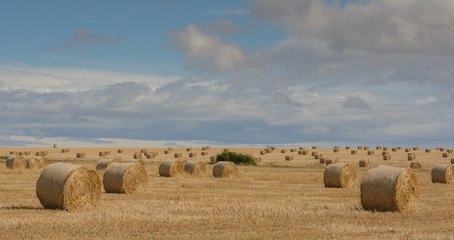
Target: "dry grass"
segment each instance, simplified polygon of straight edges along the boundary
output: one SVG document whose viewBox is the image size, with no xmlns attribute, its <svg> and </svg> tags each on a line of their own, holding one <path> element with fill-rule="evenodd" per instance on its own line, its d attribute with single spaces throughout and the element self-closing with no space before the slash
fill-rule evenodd
<svg viewBox="0 0 454 240">
<path fill-rule="evenodd" d="M 195 239 L 451 239 L 454 226 L 452 219 L 452 207 L 454 203 L 454 192 L 451 185 L 431 183 L 431 171 L 436 163 L 449 163 L 449 159 L 443 158 L 438 151 L 426 153 L 422 150 L 415 151 L 424 168 L 415 170 L 421 189 L 420 210 L 410 213 L 380 212 L 363 211 L 361 206 L 359 184 L 367 169 L 385 164 L 397 167 L 409 167 L 405 151 L 390 152 L 391 160 L 383 161 L 381 154 L 367 155 L 367 150 L 360 150 L 354 155 L 343 147 L 336 154 L 330 149 L 317 149 L 328 158 L 338 157 L 341 163 L 347 162 L 354 166 L 357 174 L 355 188 L 342 189 L 324 188 L 323 175 L 325 167 L 310 155 L 295 155 L 294 161 L 285 161 L 279 151 L 260 156 L 263 160 L 256 166 L 238 166 L 239 177 L 225 179 L 212 177 L 213 164 L 206 164 L 207 170 L 204 175 L 196 177 L 186 174 L 172 178 L 159 177 L 159 163 L 173 156 L 162 154 L 166 148 L 151 150 L 161 153 L 154 159 L 144 159 L 149 181 L 146 193 L 127 195 L 102 193 L 100 205 L 94 210 L 69 212 L 43 209 L 35 193 L 35 186 L 42 169 L 6 169 L 5 158 L 0 158 L 0 236 L 4 239 Z M 99 159 L 98 152 L 106 149 L 80 149 L 72 148 L 70 153 L 61 153 L 58 149 L 42 149 L 0 148 L 0 156 L 4 156 L 11 150 L 20 151 L 29 150 L 33 153 L 38 151 L 49 150 L 48 163 L 59 161 L 81 164 L 94 170 Z M 124 148 L 121 154 L 112 148 L 112 157 L 117 157 L 123 161 L 128 161 L 139 148 Z M 221 153 L 223 149 L 211 148 L 208 156 L 197 156 L 197 160 L 210 163 L 210 156 Z M 234 149 L 229 151 L 258 155 L 261 149 Z M 357 162 L 367 157 L 370 161 L 369 168 L 359 168 Z M 87 156 L 83 159 L 75 158 L 74 152 L 85 152 Z M 174 149 L 173 152 L 184 153 L 186 149 Z M 190 159 L 183 153 L 183 162 Z"/>
</svg>

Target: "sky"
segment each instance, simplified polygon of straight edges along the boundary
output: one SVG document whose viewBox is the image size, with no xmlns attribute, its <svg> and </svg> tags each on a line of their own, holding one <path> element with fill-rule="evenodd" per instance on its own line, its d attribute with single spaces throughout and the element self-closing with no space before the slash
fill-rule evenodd
<svg viewBox="0 0 454 240">
<path fill-rule="evenodd" d="M 0 2 L 0 111 L 0 147 L 51 146 L 55 143 L 63 147 L 117 146 L 128 147 L 167 147 L 202 146 L 259 147 L 272 145 L 286 147 L 309 146 L 331 147 L 335 145 L 454 147 L 454 1 L 436 0 L 306 0 L 255 1 L 251 0 L 187 1 L 180 0 L 130 1 L 109 0 L 51 1 L 16 0 Z"/>
</svg>

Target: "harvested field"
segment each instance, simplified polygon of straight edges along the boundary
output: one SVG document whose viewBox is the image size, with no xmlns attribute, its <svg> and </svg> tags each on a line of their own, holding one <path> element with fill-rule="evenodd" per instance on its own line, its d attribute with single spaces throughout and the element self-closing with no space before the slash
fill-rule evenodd
<svg viewBox="0 0 454 240">
<path fill-rule="evenodd" d="M 360 199 L 360 183 L 367 170 L 381 165 L 408 168 L 407 152 L 403 151 L 389 152 L 392 158 L 384 162 L 382 154 L 368 155 L 364 149 L 353 155 L 349 150 L 342 149 L 334 154 L 332 148 L 316 149 L 328 159 L 338 157 L 340 163 L 350 163 L 356 170 L 355 188 L 325 188 L 323 178 L 325 166 L 311 156 L 295 154 L 293 161 L 286 161 L 278 150 L 262 156 L 257 166 L 238 166 L 238 176 L 233 178 L 213 178 L 212 173 L 214 164 L 209 164 L 211 156 L 223 152 L 223 148 L 211 148 L 209 155 L 189 158 L 185 148 L 174 148 L 172 153 L 183 153 L 182 161 L 196 160 L 205 163 L 206 172 L 196 177 L 186 173 L 172 178 L 159 177 L 159 164 L 173 156 L 163 154 L 167 148 L 154 148 L 149 150 L 160 154 L 153 159 L 143 159 L 148 176 L 148 186 L 146 192 L 131 195 L 109 194 L 102 190 L 101 201 L 96 209 L 79 211 L 49 210 L 43 208 L 36 195 L 36 182 L 43 169 L 6 169 L 6 156 L 12 151 L 49 151 L 47 158 L 50 164 L 60 161 L 81 165 L 94 170 L 99 160 L 98 154 L 107 148 L 71 148 L 70 153 L 62 153 L 60 149 L 28 148 L 0 148 L 0 233 L 3 239 L 214 239 L 403 239 L 451 239 L 454 228 L 452 220 L 452 207 L 454 203 L 454 192 L 451 184 L 433 184 L 431 180 L 431 169 L 437 164 L 449 164 L 451 159 L 443 158 L 439 151 L 428 152 L 421 146 L 420 150 L 415 150 L 423 169 L 413 169 L 419 182 L 421 196 L 418 210 L 414 212 L 385 212 L 363 211 Z M 141 148 L 123 148 L 123 153 L 118 153 L 117 148 L 111 148 L 111 157 L 125 163 Z M 229 148 L 231 152 L 248 153 L 258 156 L 262 148 L 245 149 Z M 371 164 L 366 168 L 359 168 L 358 161 L 367 158 Z M 76 158 L 75 152 L 86 152 L 86 158 Z M 199 153 L 202 149 L 193 147 Z"/>
</svg>

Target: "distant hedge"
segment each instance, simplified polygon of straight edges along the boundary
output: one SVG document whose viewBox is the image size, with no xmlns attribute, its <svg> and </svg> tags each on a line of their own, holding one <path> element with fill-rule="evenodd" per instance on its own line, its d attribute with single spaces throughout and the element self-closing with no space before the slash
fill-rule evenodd
<svg viewBox="0 0 454 240">
<path fill-rule="evenodd" d="M 240 152 L 240 154 L 233 152 L 223 152 L 225 153 L 218 154 L 216 160 L 219 161 L 229 161 L 239 165 L 257 165 L 253 158 L 251 156 L 242 154 Z"/>
</svg>

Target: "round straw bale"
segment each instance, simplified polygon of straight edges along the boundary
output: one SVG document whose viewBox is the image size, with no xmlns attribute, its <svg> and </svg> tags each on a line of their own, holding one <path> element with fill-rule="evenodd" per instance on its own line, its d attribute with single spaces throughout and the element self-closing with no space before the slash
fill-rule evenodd
<svg viewBox="0 0 454 240">
<path fill-rule="evenodd" d="M 298 150 L 294 148 L 292 148 L 291 147 L 290 152 L 296 152 Z"/>
<path fill-rule="evenodd" d="M 190 158 L 193 158 L 197 156 L 197 153 L 193 152 L 190 152 L 189 155 Z"/>
<path fill-rule="evenodd" d="M 454 164 L 454 158 L 451 158 L 451 164 Z"/>
<path fill-rule="evenodd" d="M 23 156 L 19 156 L 11 155 L 13 156 L 9 156 L 6 161 L 6 167 L 10 169 L 17 169 L 26 168 L 26 161 L 24 157 Z"/>
<path fill-rule="evenodd" d="M 33 156 L 29 157 L 27 157 L 25 158 L 26 162 L 26 168 L 32 169 L 35 168 L 39 168 L 39 159 Z"/>
<path fill-rule="evenodd" d="M 304 150 L 306 148 L 302 146 L 298 148 L 300 149 L 298 150 Z"/>
<path fill-rule="evenodd" d="M 387 151 L 383 151 L 382 154 L 382 156 L 389 155 L 389 152 Z"/>
<path fill-rule="evenodd" d="M 325 157 L 321 157 L 319 160 L 320 165 L 321 164 L 325 164 L 326 158 Z"/>
<path fill-rule="evenodd" d="M 308 150 L 303 150 L 302 153 L 302 155 L 306 155 L 309 154 L 310 151 Z M 312 152 L 311 153 L 312 155 Z"/>
<path fill-rule="evenodd" d="M 314 156 L 319 153 L 317 152 L 313 151 L 315 152 L 311 152 L 311 155 Z"/>
<path fill-rule="evenodd" d="M 443 152 L 445 153 L 442 153 L 442 157 L 447 158 L 448 157 L 448 153 L 447 152 Z"/>
<path fill-rule="evenodd" d="M 211 156 L 210 159 L 211 164 L 212 163 L 216 163 L 217 162 L 216 158 L 218 157 L 215 156 Z"/>
<path fill-rule="evenodd" d="M 128 163 L 114 163 L 107 168 L 105 173 L 103 179 L 104 188 L 107 193 L 123 193 L 127 194 L 138 193 L 146 191 L 148 184 L 148 176 L 146 170 L 144 166 L 140 164 Z"/>
<path fill-rule="evenodd" d="M 358 152 L 358 150 L 357 149 L 353 149 L 352 151 L 351 149 L 351 154 L 357 154 Z"/>
<path fill-rule="evenodd" d="M 200 161 L 188 161 L 184 166 L 184 171 L 192 175 L 201 175 L 205 173 L 206 172 L 206 168 L 204 163 Z"/>
<path fill-rule="evenodd" d="M 99 151 L 99 156 L 102 157 L 103 157 L 107 156 L 107 152 L 105 151 L 101 151 L 100 153 Z"/>
<path fill-rule="evenodd" d="M 397 148 L 396 147 L 392 147 L 392 151 L 396 152 L 397 150 Z"/>
<path fill-rule="evenodd" d="M 383 148 L 380 146 L 376 146 L 376 150 L 381 150 Z"/>
<path fill-rule="evenodd" d="M 349 150 L 350 148 L 351 150 L 351 146 L 346 146 L 345 149 Z"/>
<path fill-rule="evenodd" d="M 314 145 L 313 147 L 312 145 L 312 149 L 318 149 L 318 146 Z"/>
<path fill-rule="evenodd" d="M 361 146 L 357 146 L 358 151 L 359 150 L 363 149 L 363 147 Z"/>
<path fill-rule="evenodd" d="M 390 148 L 387 146 L 383 146 L 382 150 L 383 149 L 385 151 L 386 151 Z"/>
<path fill-rule="evenodd" d="M 363 159 L 359 161 L 359 167 L 368 167 L 370 163 L 371 162 L 367 159 Z"/>
<path fill-rule="evenodd" d="M 187 149 L 186 147 L 186 151 L 190 152 L 191 150 L 192 152 L 192 147 L 188 147 Z"/>
<path fill-rule="evenodd" d="M 223 152 L 230 152 L 230 149 L 228 148 L 224 148 Z"/>
<path fill-rule="evenodd" d="M 182 158 L 182 153 L 174 153 L 174 158 Z"/>
<path fill-rule="evenodd" d="M 118 148 L 117 153 L 123 153 L 123 149 L 119 149 Z"/>
<path fill-rule="evenodd" d="M 224 177 L 238 176 L 238 171 L 237 167 L 233 162 L 225 161 L 219 161 L 221 162 L 216 163 L 213 168 L 213 175 L 215 178 Z"/>
<path fill-rule="evenodd" d="M 374 155 L 375 154 L 374 150 L 370 150 L 366 153 L 369 155 Z"/>
<path fill-rule="evenodd" d="M 426 154 L 427 153 L 431 152 L 431 150 L 432 149 L 428 148 L 426 149 L 425 150 Z"/>
<path fill-rule="evenodd" d="M 431 174 L 432 182 L 435 183 L 446 183 L 448 184 L 454 182 L 454 165 L 448 164 L 436 164 L 432 169 Z"/>
<path fill-rule="evenodd" d="M 97 163 L 96 170 L 98 171 L 102 171 L 107 169 L 111 164 L 119 162 L 115 159 L 103 159 L 101 160 Z"/>
<path fill-rule="evenodd" d="M 169 154 L 170 152 L 170 150 L 164 150 L 164 154 Z"/>
<path fill-rule="evenodd" d="M 261 162 L 261 157 L 257 156 L 254 156 L 253 159 L 256 163 Z"/>
<path fill-rule="evenodd" d="M 141 159 L 142 157 L 142 152 L 140 151 L 136 152 L 135 152 L 133 156 L 134 159 Z"/>
<path fill-rule="evenodd" d="M 321 153 L 316 153 L 314 156 L 315 159 L 320 159 L 318 158 L 323 157 L 323 154 Z"/>
<path fill-rule="evenodd" d="M 324 181 L 325 187 L 334 187 L 341 188 L 354 187 L 354 182 L 356 177 L 356 173 L 355 170 L 350 164 L 346 163 L 333 163 L 328 166 L 325 170 L 324 175 Z"/>
<path fill-rule="evenodd" d="M 266 151 L 262 150 L 261 152 L 260 150 L 260 155 L 266 155 Z"/>
<path fill-rule="evenodd" d="M 281 153 L 286 153 L 287 151 L 287 149 L 281 149 Z"/>
<path fill-rule="evenodd" d="M 405 152 L 410 152 L 411 150 L 411 148 L 405 148 Z"/>
<path fill-rule="evenodd" d="M 268 148 L 264 149 L 266 153 L 271 153 L 274 151 L 271 149 Z"/>
<path fill-rule="evenodd" d="M 383 160 L 391 160 L 391 155 L 384 155 L 383 158 Z"/>
<path fill-rule="evenodd" d="M 326 160 L 325 162 L 326 166 L 330 165 L 331 164 L 337 163 L 338 162 L 338 158 L 337 157 L 335 158 L 331 158 Z"/>
<path fill-rule="evenodd" d="M 36 193 L 40 201 L 44 208 L 57 209 L 72 210 L 92 208 L 97 206 L 101 198 L 101 181 L 97 174 L 94 170 L 78 165 L 66 163 L 56 163 L 51 165 L 50 165 L 43 170 L 36 183 Z"/>
<path fill-rule="evenodd" d="M 334 147 L 333 152 L 339 152 L 339 148 L 335 148 Z"/>
<path fill-rule="evenodd" d="M 419 147 L 418 146 L 414 146 L 413 149 L 415 151 L 419 150 Z"/>
<path fill-rule="evenodd" d="M 166 160 L 162 162 L 159 167 L 159 172 L 160 176 L 167 177 L 173 177 L 180 174 L 184 171 L 184 167 L 181 161 L 177 160 Z"/>
<path fill-rule="evenodd" d="M 42 157 L 38 156 L 36 157 L 38 160 L 38 166 L 39 168 L 43 168 L 48 166 L 48 161 L 46 157 Z"/>
<path fill-rule="evenodd" d="M 287 155 L 286 157 L 285 155 L 285 160 L 288 161 L 294 160 L 294 156 L 292 155 Z"/>
<path fill-rule="evenodd" d="M 416 154 L 414 153 L 408 153 L 407 159 L 410 161 L 417 159 L 416 158 Z"/>
<path fill-rule="evenodd" d="M 17 151 L 10 151 L 9 154 L 12 155 L 17 155 L 18 154 Z"/>
<path fill-rule="evenodd" d="M 22 152 L 18 152 L 18 155 L 25 155 L 25 153 L 21 151 Z"/>
<path fill-rule="evenodd" d="M 369 150 L 369 146 L 365 146 L 364 149 L 365 150 Z"/>
<path fill-rule="evenodd" d="M 454 153 L 454 150 L 452 149 L 447 149 L 447 151 L 446 149 L 447 153 Z M 27 155 L 26 153 L 25 155 Z"/>
<path fill-rule="evenodd" d="M 81 152 L 77 152 L 79 153 L 76 153 L 76 158 L 84 158 L 85 157 L 85 153 Z"/>
<path fill-rule="evenodd" d="M 421 169 L 422 165 L 421 167 L 421 163 L 413 161 L 410 163 L 410 168 L 413 169 Z"/>
<path fill-rule="evenodd" d="M 365 175 L 362 180 L 360 188 L 361 192 L 361 201 L 362 205 L 365 210 L 388 211 L 411 211 L 417 209 L 419 203 L 420 193 L 419 183 L 418 182 L 415 173 L 410 169 L 399 168 L 384 166 L 380 166 L 380 167 L 369 170 Z"/>
<path fill-rule="evenodd" d="M 201 157 L 202 156 L 208 155 L 208 152 L 206 151 L 202 151 L 201 153 Z"/>
<path fill-rule="evenodd" d="M 126 162 L 128 163 L 135 163 L 145 166 L 145 162 L 141 159 L 131 159 Z"/>
</svg>

